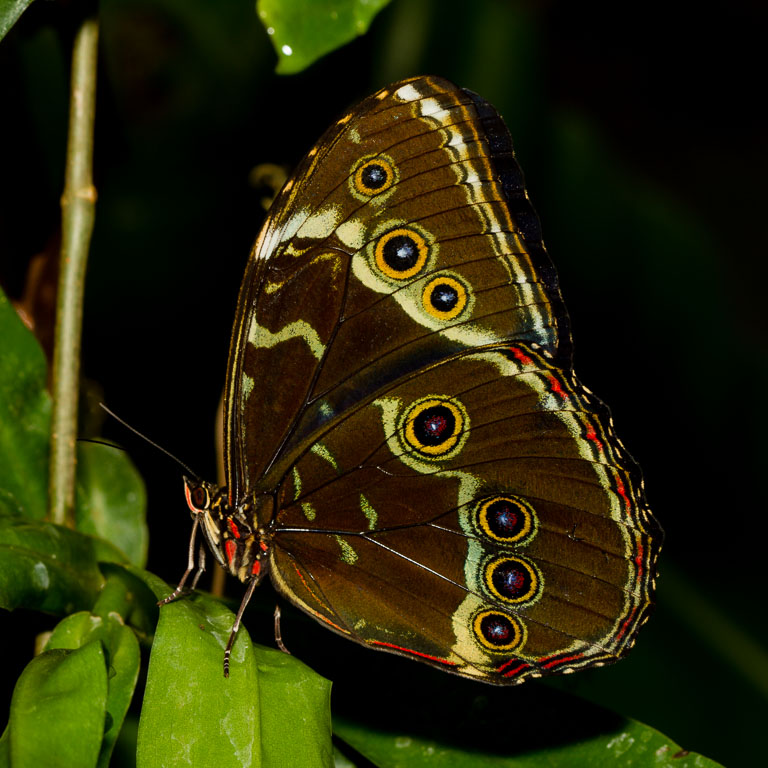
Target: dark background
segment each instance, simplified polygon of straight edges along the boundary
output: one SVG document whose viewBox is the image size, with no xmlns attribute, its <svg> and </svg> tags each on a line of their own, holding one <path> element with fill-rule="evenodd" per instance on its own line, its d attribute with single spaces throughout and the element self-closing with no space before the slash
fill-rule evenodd
<svg viewBox="0 0 768 768">
<path fill-rule="evenodd" d="M 260 162 L 294 165 L 345 107 L 395 79 L 421 73 L 440 74 L 480 93 L 499 109 L 512 133 L 572 320 L 576 368 L 583 381 L 611 406 L 620 437 L 644 469 L 649 500 L 668 535 L 662 557 L 658 609 L 631 655 L 614 668 L 578 674 L 559 685 L 662 730 L 682 745 L 731 765 L 754 765 L 768 713 L 764 562 L 768 527 L 764 494 L 767 423 L 765 180 L 768 162 L 764 83 L 768 12 L 764 3 L 720 0 L 694 15 L 682 5 L 654 2 L 622 8 L 560 1 L 542 3 L 397 0 L 377 18 L 369 34 L 294 76 L 273 75 L 275 57 L 250 1 L 103 0 L 96 144 L 97 217 L 88 275 L 84 327 L 83 372 L 116 411 L 203 474 L 215 478 L 214 418 L 223 383 L 234 303 L 247 256 L 264 214 L 248 173 Z M 66 131 L 68 62 L 65 5 L 37 2 L 0 45 L 0 139 L 6 151 L 0 174 L 0 281 L 13 297 L 21 296 L 29 259 L 57 243 Z M 149 484 L 150 569 L 173 582 L 184 569 L 188 526 L 178 469 L 111 423 L 105 433 L 125 444 Z M 309 662 L 329 677 L 350 651 L 348 642 L 299 622 L 300 630 L 323 647 Z M 405 681 L 413 666 L 396 658 L 390 668 Z"/>
</svg>

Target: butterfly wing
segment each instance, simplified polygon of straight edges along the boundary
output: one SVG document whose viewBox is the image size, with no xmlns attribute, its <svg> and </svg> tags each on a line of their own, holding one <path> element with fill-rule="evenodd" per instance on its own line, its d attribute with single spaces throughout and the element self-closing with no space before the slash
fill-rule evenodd
<svg viewBox="0 0 768 768">
<path fill-rule="evenodd" d="M 390 382 L 465 348 L 507 340 L 520 340 L 539 345 L 569 365 L 569 334 L 555 273 L 541 242 L 536 216 L 529 204 L 507 132 L 496 112 L 478 97 L 438 78 L 413 78 L 377 92 L 339 120 L 308 155 L 276 201 L 251 255 L 240 297 L 230 353 L 226 433 L 228 485 L 235 506 L 253 490 L 270 491 L 317 431 L 335 422 L 348 406 Z M 324 411 L 311 408 L 321 398 Z"/>
<path fill-rule="evenodd" d="M 275 494 L 275 517 L 255 522 L 270 529 L 270 571 L 277 588 L 296 604 L 337 631 L 368 645 L 415 657 L 462 674 L 500 683 L 612 661 L 626 651 L 649 612 L 661 533 L 647 509 L 637 468 L 618 442 L 605 408 L 578 383 L 571 370 L 569 330 L 556 278 L 512 152 L 511 139 L 496 111 L 480 98 L 438 78 L 417 78 L 383 89 L 341 118 L 312 150 L 281 193 L 251 255 L 238 306 L 227 385 L 227 461 L 230 502 L 236 507 L 255 494 Z"/>
<path fill-rule="evenodd" d="M 298 461 L 280 488 L 278 526 L 273 545 L 273 575 L 278 588 L 305 610 L 338 631 L 365 644 L 415 657 L 464 675 L 502 683 L 614 661 L 631 646 L 651 604 L 659 542 L 658 529 L 647 508 L 637 468 L 617 440 L 605 408 L 576 381 L 525 345 L 504 346 L 459 353 L 377 393 L 374 399 L 353 410 Z"/>
</svg>

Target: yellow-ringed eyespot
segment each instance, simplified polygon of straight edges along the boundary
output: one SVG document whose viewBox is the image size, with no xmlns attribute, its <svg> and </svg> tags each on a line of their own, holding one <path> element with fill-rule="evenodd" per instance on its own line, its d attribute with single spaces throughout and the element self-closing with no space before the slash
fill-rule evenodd
<svg viewBox="0 0 768 768">
<path fill-rule="evenodd" d="M 426 263 L 429 253 L 429 246 L 425 237 L 413 227 L 399 227 L 384 234 L 376 241 L 374 249 L 374 258 L 376 266 L 383 274 L 392 279 L 401 280 L 409 279 L 419 273 Z"/>
<path fill-rule="evenodd" d="M 484 610 L 476 614 L 473 620 L 473 629 L 476 637 L 485 648 L 498 652 L 509 652 L 519 648 L 523 645 L 526 639 L 526 630 L 524 624 L 516 618 L 495 610 Z"/>
<path fill-rule="evenodd" d="M 384 154 L 362 157 L 355 165 L 349 180 L 350 190 L 356 198 L 366 200 L 372 196 L 381 194 L 391 189 L 399 179 L 395 164 L 391 158 Z"/>
<path fill-rule="evenodd" d="M 468 299 L 468 294 L 466 286 L 453 276 L 443 275 L 431 279 L 425 286 L 422 293 L 422 302 L 425 309 L 431 316 L 441 320 L 449 320 L 457 317 L 466 307 Z"/>
<path fill-rule="evenodd" d="M 407 444 L 420 453 L 428 457 L 445 458 L 461 449 L 468 433 L 469 420 L 463 405 L 457 401 L 438 397 L 428 397 L 413 404 L 405 415 L 403 422 L 403 433 Z"/>
<path fill-rule="evenodd" d="M 482 534 L 496 541 L 509 544 L 519 544 L 526 543 L 535 535 L 537 526 L 537 518 L 532 506 L 518 496 L 506 495 L 497 495 L 481 500 L 475 508 L 474 513 L 474 520 L 476 526 Z"/>
<path fill-rule="evenodd" d="M 507 603 L 518 604 L 531 602 L 540 594 L 543 583 L 541 575 L 537 568 L 526 560 L 517 556 L 505 555 L 494 558 L 486 564 L 484 571 L 484 578 L 486 587 L 491 594 Z"/>
</svg>

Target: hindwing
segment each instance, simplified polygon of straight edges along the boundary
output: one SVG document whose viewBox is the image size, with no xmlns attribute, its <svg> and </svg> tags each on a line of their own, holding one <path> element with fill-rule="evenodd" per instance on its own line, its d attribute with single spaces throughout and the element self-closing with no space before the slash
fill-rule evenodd
<svg viewBox="0 0 768 768">
<path fill-rule="evenodd" d="M 604 407 L 571 376 L 557 369 L 527 346 L 495 346 L 457 353 L 380 392 L 366 404 L 354 410 L 303 455 L 281 485 L 272 558 L 275 584 L 297 604 L 336 630 L 368 644 L 419 658 L 464 674 L 500 683 L 615 660 L 627 650 L 649 610 L 658 550 L 658 530 L 645 504 L 637 469 L 616 438 Z"/>
</svg>

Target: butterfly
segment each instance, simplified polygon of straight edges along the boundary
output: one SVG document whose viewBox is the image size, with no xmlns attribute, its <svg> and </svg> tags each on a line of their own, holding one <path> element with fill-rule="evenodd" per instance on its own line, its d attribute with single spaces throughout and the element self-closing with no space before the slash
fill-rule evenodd
<svg viewBox="0 0 768 768">
<path fill-rule="evenodd" d="M 229 355 L 225 397 L 225 487 L 186 477 L 184 492 L 194 521 L 188 570 L 170 600 L 178 597 L 191 570 L 198 528 L 221 566 L 248 586 L 225 653 L 225 671 L 244 609 L 258 584 L 268 575 L 279 593 L 327 627 L 370 648 L 396 653 L 466 677 L 497 684 L 513 684 L 551 673 L 565 673 L 614 661 L 630 648 L 651 611 L 662 532 L 647 506 L 640 471 L 615 435 L 609 412 L 573 375 L 568 316 L 504 122 L 483 98 L 438 77 L 415 77 L 380 90 L 340 118 L 311 150 L 279 194 L 250 254 L 239 297 Z"/>
</svg>

